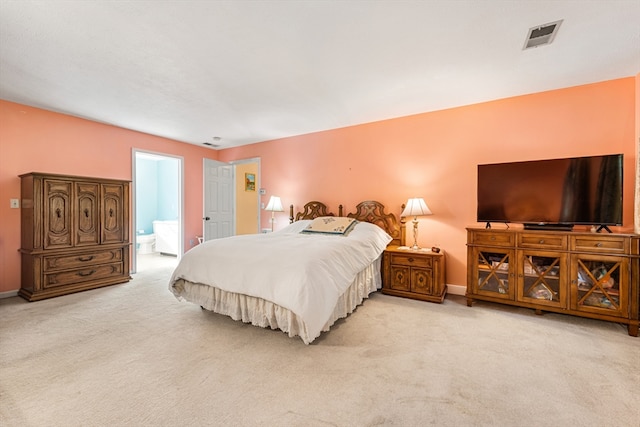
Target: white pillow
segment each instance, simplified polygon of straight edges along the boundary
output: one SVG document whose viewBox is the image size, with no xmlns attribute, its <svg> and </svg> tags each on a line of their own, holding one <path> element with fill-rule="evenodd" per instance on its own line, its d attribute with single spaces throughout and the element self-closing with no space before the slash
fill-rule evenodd
<svg viewBox="0 0 640 427">
<path fill-rule="evenodd" d="M 393 239 L 387 232 L 377 225 L 366 222 L 358 222 L 349 236 L 349 240 L 356 240 L 365 242 L 382 252 Z"/>
<path fill-rule="evenodd" d="M 311 220 L 300 220 L 286 226 L 286 227 L 280 230 L 275 231 L 275 232 L 280 233 L 298 233 L 301 231 L 311 223 Z"/>
</svg>

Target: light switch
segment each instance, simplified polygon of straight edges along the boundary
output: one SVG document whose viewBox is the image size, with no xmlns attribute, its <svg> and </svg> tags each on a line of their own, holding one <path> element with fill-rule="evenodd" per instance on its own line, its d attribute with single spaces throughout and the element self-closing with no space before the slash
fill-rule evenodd
<svg viewBox="0 0 640 427">
<path fill-rule="evenodd" d="M 18 208 L 20 207 L 20 203 L 19 199 L 10 199 L 10 208 Z"/>
</svg>

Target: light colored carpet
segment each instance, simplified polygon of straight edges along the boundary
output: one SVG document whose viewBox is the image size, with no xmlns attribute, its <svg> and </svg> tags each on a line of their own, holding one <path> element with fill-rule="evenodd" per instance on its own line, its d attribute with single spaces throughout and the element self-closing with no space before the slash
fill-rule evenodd
<svg viewBox="0 0 640 427">
<path fill-rule="evenodd" d="M 309 346 L 282 333 L 246 325 L 178 301 L 166 290 L 171 268 L 139 271 L 129 283 L 28 304 L 17 296 L 0 301 L 0 426 L 425 426 L 639 426 L 640 414 L 640 339 L 630 337 L 622 325 L 553 314 L 535 315 L 532 311 L 483 303 L 468 308 L 463 297 L 450 296 L 440 305 L 376 294 Z"/>
</svg>

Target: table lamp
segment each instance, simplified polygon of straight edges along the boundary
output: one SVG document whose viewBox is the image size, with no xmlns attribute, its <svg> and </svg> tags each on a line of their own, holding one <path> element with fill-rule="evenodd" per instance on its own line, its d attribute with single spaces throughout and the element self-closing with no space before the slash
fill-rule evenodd
<svg viewBox="0 0 640 427">
<path fill-rule="evenodd" d="M 274 229 L 275 218 L 274 213 L 276 212 L 280 212 L 284 211 L 281 200 L 279 197 L 275 196 L 271 196 L 269 201 L 265 209 L 267 211 L 271 211 L 271 230 L 273 233 Z"/>
<path fill-rule="evenodd" d="M 423 216 L 432 215 L 432 213 L 426 204 L 423 198 L 412 198 L 407 201 L 406 207 L 400 215 L 406 217 L 413 216 L 413 231 L 414 243 L 411 249 L 415 250 L 420 249 L 417 243 L 418 229 L 418 223 L 417 216 Z"/>
</svg>

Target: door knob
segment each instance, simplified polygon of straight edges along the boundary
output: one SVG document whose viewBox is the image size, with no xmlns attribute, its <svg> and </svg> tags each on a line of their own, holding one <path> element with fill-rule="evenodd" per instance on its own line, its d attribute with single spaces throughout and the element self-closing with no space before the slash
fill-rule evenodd
<svg viewBox="0 0 640 427">
<path fill-rule="evenodd" d="M 208 221 L 210 220 L 210 217 L 206 216 L 208 217 L 204 217 L 203 220 Z"/>
</svg>

